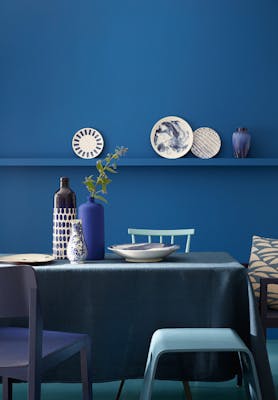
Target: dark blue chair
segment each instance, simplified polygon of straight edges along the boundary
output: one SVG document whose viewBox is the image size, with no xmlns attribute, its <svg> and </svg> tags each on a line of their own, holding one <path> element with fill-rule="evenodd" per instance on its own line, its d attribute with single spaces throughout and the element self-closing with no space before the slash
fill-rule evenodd
<svg viewBox="0 0 278 400">
<path fill-rule="evenodd" d="M 12 380 L 28 381 L 28 400 L 39 400 L 41 396 L 41 381 L 44 372 L 69 358 L 76 353 L 80 353 L 83 400 L 92 400 L 91 367 L 91 349 L 89 336 L 85 334 L 69 333 L 43 330 L 43 323 L 40 308 L 39 294 L 35 270 L 29 266 L 13 266 L 9 267 L 3 266 L 0 270 L 0 316 L 1 320 L 0 333 L 0 374 L 2 378 L 3 394 L 3 400 L 12 400 Z M 29 326 L 25 328 L 15 326 L 11 321 L 16 318 L 26 318 Z M 3 318 L 9 322 L 9 326 L 3 326 Z"/>
</svg>

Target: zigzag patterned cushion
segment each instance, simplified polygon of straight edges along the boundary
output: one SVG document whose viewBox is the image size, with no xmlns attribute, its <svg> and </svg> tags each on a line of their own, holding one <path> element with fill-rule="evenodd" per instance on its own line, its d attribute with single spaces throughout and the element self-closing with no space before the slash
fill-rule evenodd
<svg viewBox="0 0 278 400">
<path fill-rule="evenodd" d="M 251 253 L 250 256 L 248 271 L 250 280 L 252 284 L 254 291 L 256 297 L 259 298 L 260 294 L 260 277 L 273 277 L 278 278 L 278 239 L 274 239 L 261 237 L 257 236 L 253 236 Z M 268 305 L 270 308 L 278 310 L 278 285 L 268 285 Z"/>
</svg>

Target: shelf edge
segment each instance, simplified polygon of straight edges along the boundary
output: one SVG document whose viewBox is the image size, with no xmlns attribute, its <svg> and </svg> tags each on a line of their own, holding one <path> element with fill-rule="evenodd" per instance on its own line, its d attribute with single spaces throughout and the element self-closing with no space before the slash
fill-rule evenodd
<svg viewBox="0 0 278 400">
<path fill-rule="evenodd" d="M 134 158 L 126 159 L 128 158 L 119 160 L 118 166 L 121 167 L 195 167 L 239 167 L 274 166 L 272 167 L 278 166 L 278 158 L 247 158 L 243 159 L 227 158 L 215 158 L 209 159 L 187 158 L 174 159 L 154 158 Z M 89 160 L 70 158 L 0 158 L 0 166 L 5 167 L 83 167 L 94 167 L 96 162 L 100 158 Z"/>
</svg>

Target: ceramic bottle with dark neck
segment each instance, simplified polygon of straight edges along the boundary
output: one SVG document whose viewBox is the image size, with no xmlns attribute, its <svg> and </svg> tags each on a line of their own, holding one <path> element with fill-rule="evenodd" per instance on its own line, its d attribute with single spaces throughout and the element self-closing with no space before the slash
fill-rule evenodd
<svg viewBox="0 0 278 400">
<path fill-rule="evenodd" d="M 70 189 L 69 184 L 69 178 L 65 177 L 60 177 L 60 188 L 54 195 L 53 222 L 53 256 L 57 259 L 67 259 L 67 246 L 70 236 L 71 225 L 71 221 L 76 218 L 76 197 L 74 192 Z"/>
</svg>

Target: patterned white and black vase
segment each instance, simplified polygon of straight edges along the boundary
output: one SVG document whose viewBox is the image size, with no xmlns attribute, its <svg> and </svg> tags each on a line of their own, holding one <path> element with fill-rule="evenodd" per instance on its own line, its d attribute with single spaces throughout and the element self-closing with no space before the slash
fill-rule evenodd
<svg viewBox="0 0 278 400">
<path fill-rule="evenodd" d="M 71 221 L 76 218 L 76 197 L 74 192 L 70 189 L 69 184 L 69 179 L 66 177 L 60 177 L 60 189 L 55 193 L 54 197 L 53 220 L 53 255 L 55 259 L 67 259 L 67 248 L 68 242 L 70 238 L 71 226 Z"/>
<path fill-rule="evenodd" d="M 86 261 L 87 255 L 87 249 L 86 244 L 84 238 L 82 227 L 82 222 L 80 219 L 76 219 L 71 221 L 71 233 L 69 241 L 67 247 L 67 257 L 72 264 L 83 263 L 85 259 Z"/>
<path fill-rule="evenodd" d="M 235 158 L 246 158 L 248 154 L 250 148 L 251 140 L 251 136 L 247 129 L 248 128 L 246 128 L 241 127 L 236 129 L 232 136 L 232 140 L 234 155 Z"/>
</svg>

